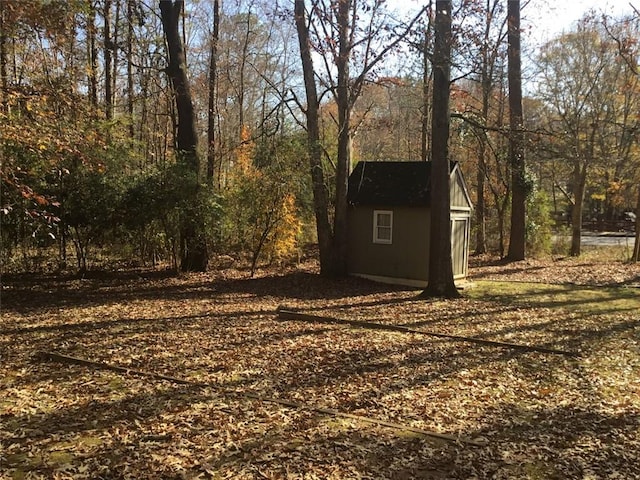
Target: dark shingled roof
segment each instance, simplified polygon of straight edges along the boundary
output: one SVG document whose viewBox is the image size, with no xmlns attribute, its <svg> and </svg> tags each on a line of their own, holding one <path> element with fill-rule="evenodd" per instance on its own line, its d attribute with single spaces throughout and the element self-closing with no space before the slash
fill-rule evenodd
<svg viewBox="0 0 640 480">
<path fill-rule="evenodd" d="M 349 178 L 347 199 L 349 204 L 354 205 L 416 206 L 427 206 L 431 203 L 429 190 L 431 170 L 431 162 L 415 161 L 406 162 L 384 161 L 374 161 L 372 162 L 359 162 L 354 169 Z M 456 163 L 451 163 L 452 171 Z"/>
</svg>

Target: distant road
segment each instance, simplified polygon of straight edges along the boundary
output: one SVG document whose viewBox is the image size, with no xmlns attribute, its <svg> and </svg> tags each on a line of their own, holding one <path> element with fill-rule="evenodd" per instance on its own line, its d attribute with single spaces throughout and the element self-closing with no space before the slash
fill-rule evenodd
<svg viewBox="0 0 640 480">
<path fill-rule="evenodd" d="M 581 237 L 581 246 L 620 246 L 633 248 L 634 244 L 634 233 L 612 232 L 585 232 Z M 571 241 L 571 236 L 564 236 L 567 242 Z M 553 239 L 557 238 L 555 235 Z"/>
<path fill-rule="evenodd" d="M 632 248 L 634 244 L 634 235 L 630 233 L 626 234 L 622 233 L 602 233 L 600 234 L 594 233 L 583 234 L 581 238 L 581 244 L 584 246 L 628 246 Z"/>
</svg>

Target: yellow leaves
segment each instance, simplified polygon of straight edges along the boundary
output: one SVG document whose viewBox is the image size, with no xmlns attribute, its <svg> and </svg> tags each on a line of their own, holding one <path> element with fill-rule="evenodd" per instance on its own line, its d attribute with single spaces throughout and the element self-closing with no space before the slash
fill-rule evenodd
<svg viewBox="0 0 640 480">
<path fill-rule="evenodd" d="M 251 131 L 249 127 L 244 124 L 241 129 L 240 140 L 240 145 L 236 153 L 236 161 L 238 168 L 241 173 L 246 175 L 248 174 L 255 173 L 252 167 L 252 162 L 255 145 L 251 137 Z"/>
<path fill-rule="evenodd" d="M 251 252 L 254 261 L 265 259 L 269 262 L 282 260 L 292 256 L 296 253 L 303 225 L 299 218 L 296 193 L 297 187 L 290 171 L 286 171 L 284 165 L 287 160 L 262 145 L 260 151 L 256 154 L 250 130 L 244 126 L 241 135 L 242 144 L 236 149 L 235 156 L 236 162 L 228 177 L 228 190 L 226 194 L 225 222 L 226 242 L 237 245 L 239 249 Z M 252 270 L 258 264 L 254 263 Z"/>
<path fill-rule="evenodd" d="M 610 181 L 607 187 L 607 193 L 609 198 L 609 202 L 612 206 L 619 207 L 624 207 L 624 193 L 626 186 L 624 182 L 620 181 Z"/>
<path fill-rule="evenodd" d="M 295 203 L 295 197 L 290 193 L 283 196 L 280 206 L 280 219 L 274 231 L 273 238 L 274 239 L 270 249 L 272 257 L 276 259 L 281 259 L 289 257 L 295 253 L 298 244 L 297 240 L 302 229 L 302 224 L 298 217 L 298 213 Z"/>
<path fill-rule="evenodd" d="M 610 181 L 608 187 L 608 192 L 612 194 L 614 194 L 618 192 L 622 189 L 622 183 L 618 181 Z"/>
</svg>

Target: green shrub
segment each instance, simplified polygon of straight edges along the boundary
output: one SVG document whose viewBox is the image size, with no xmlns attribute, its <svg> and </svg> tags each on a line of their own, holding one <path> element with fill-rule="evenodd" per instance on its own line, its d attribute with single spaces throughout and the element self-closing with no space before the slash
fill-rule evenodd
<svg viewBox="0 0 640 480">
<path fill-rule="evenodd" d="M 528 255 L 533 257 L 551 253 L 552 247 L 552 228 L 551 207 L 548 195 L 542 190 L 533 185 L 528 196 L 526 209 L 527 213 L 525 228 L 526 228 L 526 246 Z"/>
</svg>

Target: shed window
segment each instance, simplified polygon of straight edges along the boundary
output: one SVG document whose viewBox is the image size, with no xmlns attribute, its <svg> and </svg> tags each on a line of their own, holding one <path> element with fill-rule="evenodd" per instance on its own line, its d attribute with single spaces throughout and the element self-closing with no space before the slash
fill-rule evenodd
<svg viewBox="0 0 640 480">
<path fill-rule="evenodd" d="M 390 244 L 392 243 L 393 211 L 387 211 L 375 210 L 373 216 L 373 243 Z"/>
</svg>

